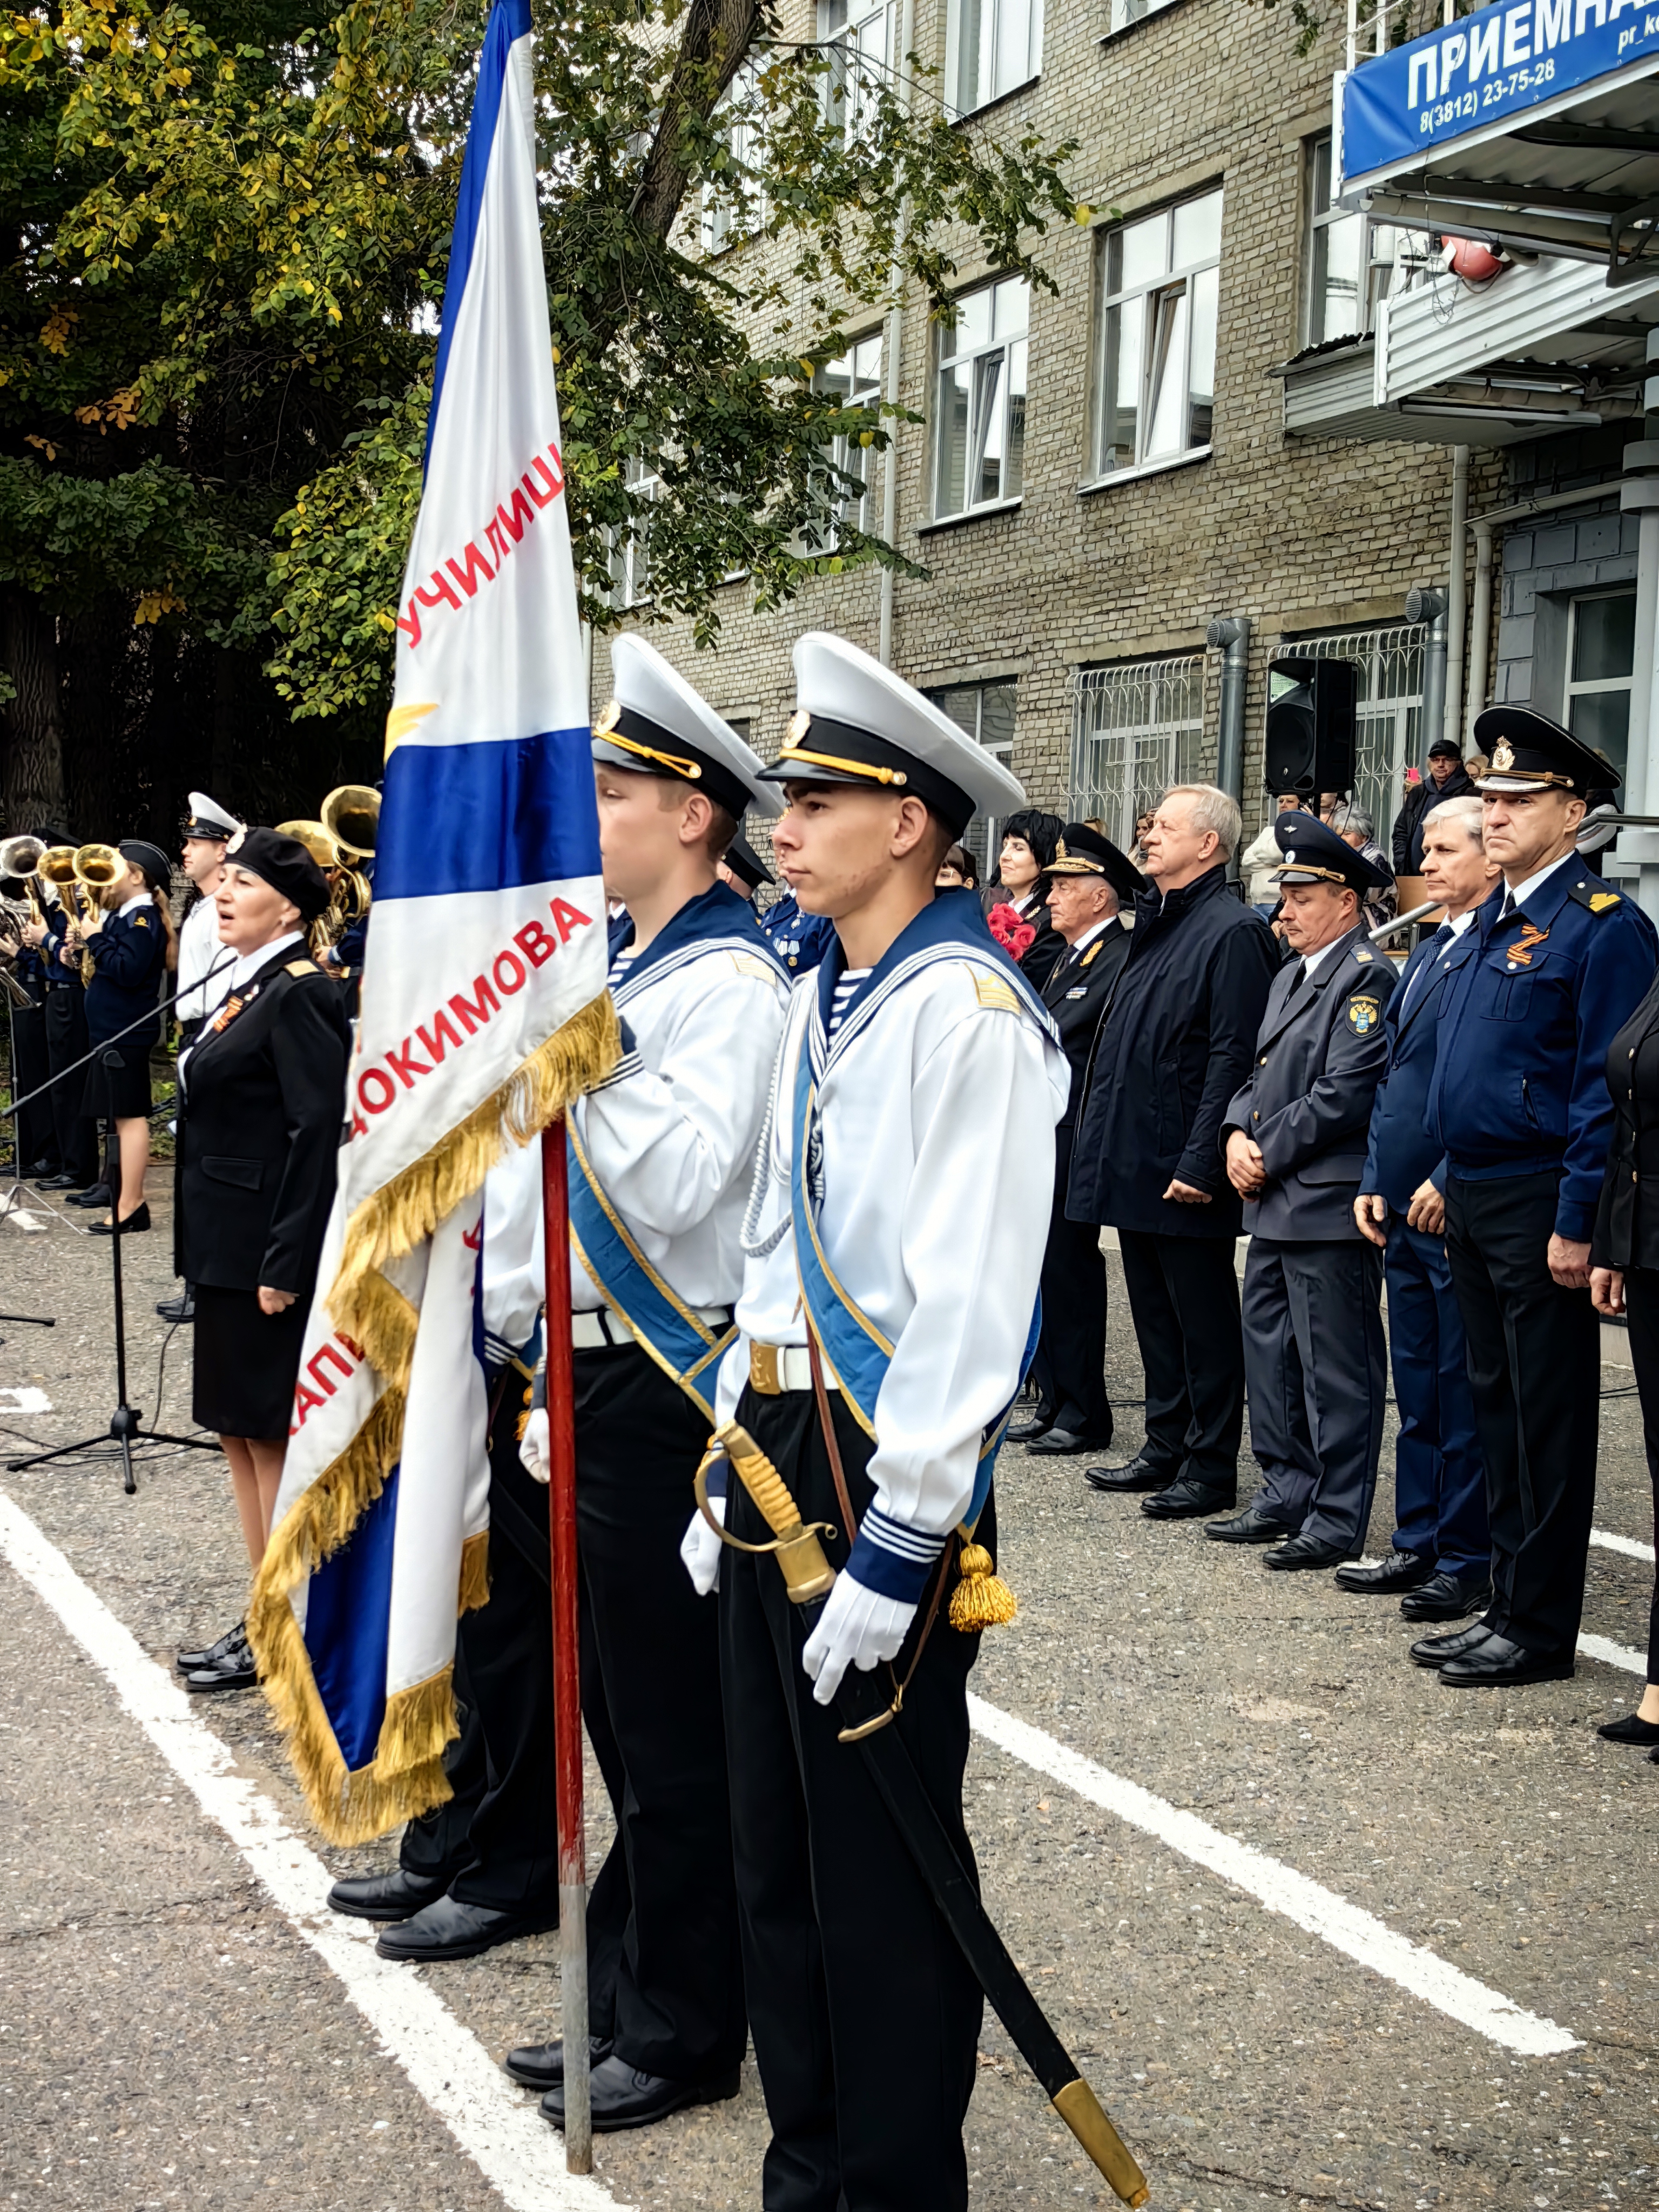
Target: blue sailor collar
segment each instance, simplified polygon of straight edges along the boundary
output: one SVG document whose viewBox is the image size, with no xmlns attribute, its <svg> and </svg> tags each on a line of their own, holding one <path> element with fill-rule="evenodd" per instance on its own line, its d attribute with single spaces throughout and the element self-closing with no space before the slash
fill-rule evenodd
<svg viewBox="0 0 1659 2212">
<path fill-rule="evenodd" d="M 1020 969 L 990 932 L 976 894 L 965 887 L 941 891 L 908 924 L 854 993 L 832 1042 L 827 1034 L 836 984 L 845 970 L 845 955 L 837 934 L 817 972 L 817 999 L 808 1035 L 815 1073 L 821 1077 L 896 990 L 923 968 L 969 953 L 996 969 L 1000 977 L 1011 982 L 1022 1009 L 1050 1042 L 1059 1044 L 1059 1031 L 1050 1012 Z"/>
<path fill-rule="evenodd" d="M 671 969 L 686 964 L 710 951 L 725 947 L 751 952 L 770 963 L 787 986 L 792 979 L 758 924 L 750 904 L 725 884 L 717 882 L 706 891 L 686 902 L 631 964 L 625 977 L 613 990 L 614 1003 L 620 1008 Z"/>
</svg>

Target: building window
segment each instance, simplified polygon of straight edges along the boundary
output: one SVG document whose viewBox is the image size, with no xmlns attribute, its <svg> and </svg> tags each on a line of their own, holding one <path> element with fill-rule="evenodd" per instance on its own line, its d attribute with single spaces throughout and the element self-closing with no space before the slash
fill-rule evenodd
<svg viewBox="0 0 1659 2212">
<path fill-rule="evenodd" d="M 1000 98 L 1038 75 L 1041 65 L 1042 0 L 951 0 L 947 30 L 947 81 L 955 110 L 965 114 Z"/>
<path fill-rule="evenodd" d="M 1008 767 L 1012 751 L 1016 711 L 1016 684 L 1012 680 L 946 687 L 930 691 L 926 695 L 976 742 Z M 960 842 L 976 856 L 981 885 L 988 882 L 996 863 L 1001 840 L 1000 819 L 980 814 L 972 818 Z"/>
<path fill-rule="evenodd" d="M 1121 31 L 1172 4 L 1174 0 L 1111 0 L 1109 26 L 1111 32 Z"/>
<path fill-rule="evenodd" d="M 1018 497 L 1022 490 L 1027 374 L 1028 287 L 1023 278 L 1008 278 L 958 299 L 955 328 L 940 331 L 934 414 L 933 515 L 939 519 Z"/>
<path fill-rule="evenodd" d="M 826 94 L 831 116 L 842 121 L 849 143 L 861 136 L 870 108 L 872 86 L 889 79 L 898 65 L 896 0 L 820 0 L 820 38 L 830 49 Z"/>
<path fill-rule="evenodd" d="M 800 551 L 811 554 L 833 549 L 843 527 L 861 531 L 871 528 L 871 490 L 873 479 L 873 452 L 861 447 L 856 435 L 843 434 L 829 441 L 823 449 L 826 459 L 837 468 L 863 480 L 863 492 L 849 491 L 836 479 L 836 489 L 825 488 L 821 504 L 815 501 L 815 521 L 811 530 L 801 534 Z M 815 371 L 812 389 L 841 407 L 879 405 L 882 395 L 883 338 L 878 332 L 856 343 L 842 356 Z"/>
<path fill-rule="evenodd" d="M 1359 214 L 1345 212 L 1333 204 L 1332 140 L 1328 132 L 1307 143 L 1305 169 L 1307 197 L 1302 343 L 1304 347 L 1368 335 L 1375 330 L 1378 303 L 1384 295 L 1406 290 L 1425 276 L 1437 242 L 1424 233 L 1403 230 Z"/>
<path fill-rule="evenodd" d="M 1135 842 L 1135 823 L 1172 784 L 1198 781 L 1202 744 L 1205 655 L 1197 653 L 1074 671 L 1070 808 L 1074 819 L 1100 821 L 1106 836 L 1127 853 Z"/>
<path fill-rule="evenodd" d="M 1402 624 L 1368 630 L 1283 641 L 1283 650 L 1302 657 L 1328 657 L 1351 659 L 1358 667 L 1355 782 L 1351 797 L 1372 817 L 1382 850 L 1390 852 L 1393 825 L 1405 798 L 1407 768 L 1422 763 L 1427 741 L 1420 729 L 1427 626 L 1421 624 Z"/>
<path fill-rule="evenodd" d="M 1574 733 L 1607 756 L 1622 776 L 1627 760 L 1630 706 L 1634 658 L 1636 595 L 1633 590 L 1574 598 L 1571 601 L 1565 720 Z"/>
<path fill-rule="evenodd" d="M 764 225 L 767 212 L 765 198 L 756 185 L 752 169 L 761 152 L 757 73 L 753 64 L 745 63 L 737 74 L 721 105 L 727 116 L 722 134 L 726 166 L 721 176 L 706 181 L 702 191 L 701 239 L 703 252 L 716 254 Z"/>
<path fill-rule="evenodd" d="M 660 495 L 660 478 L 646 459 L 635 455 L 629 457 L 623 470 L 623 484 L 629 495 L 630 520 L 627 526 L 613 526 L 610 532 L 611 588 L 615 605 L 628 609 L 644 602 L 651 596 L 648 548 L 652 519 L 650 509 Z"/>
<path fill-rule="evenodd" d="M 1223 194 L 1218 189 L 1104 233 L 1101 244 L 1094 474 L 1098 477 L 1129 468 L 1183 459 L 1209 451 L 1212 438 Z"/>
</svg>

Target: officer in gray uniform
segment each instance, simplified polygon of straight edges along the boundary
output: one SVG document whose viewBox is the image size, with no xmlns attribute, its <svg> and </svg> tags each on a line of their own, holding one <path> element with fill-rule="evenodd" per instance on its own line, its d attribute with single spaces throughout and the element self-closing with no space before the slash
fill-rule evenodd
<svg viewBox="0 0 1659 2212">
<path fill-rule="evenodd" d="M 1252 1447 L 1267 1478 L 1261 1495 L 1241 1514 L 1206 1526 L 1218 1541 L 1270 1544 L 1264 1563 L 1278 1571 L 1332 1566 L 1361 1552 L 1377 1473 L 1386 1393 L 1385 1344 L 1380 1313 L 1381 1255 L 1359 1235 L 1352 1210 L 1364 1170 L 1372 1099 L 1388 1057 L 1382 1013 L 1397 980 L 1392 964 L 1369 943 L 1361 913 L 1365 896 L 1382 881 L 1381 871 L 1315 817 L 1297 811 L 1275 823 L 1285 938 L 1294 953 L 1271 985 L 1251 1075 L 1228 1108 L 1222 1134 L 1229 1179 L 1245 1200 L 1244 1225 L 1251 1238 L 1243 1285 L 1243 1324 Z"/>
</svg>

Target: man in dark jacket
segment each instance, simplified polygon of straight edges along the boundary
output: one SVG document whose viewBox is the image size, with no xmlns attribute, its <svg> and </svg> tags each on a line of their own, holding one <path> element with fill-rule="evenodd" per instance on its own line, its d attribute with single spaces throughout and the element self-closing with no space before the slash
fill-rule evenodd
<svg viewBox="0 0 1659 2212">
<path fill-rule="evenodd" d="M 1409 790 L 1395 821 L 1392 836 L 1393 867 L 1395 876 L 1421 874 L 1423 862 L 1422 837 L 1428 811 L 1445 799 L 1474 793 L 1474 786 L 1463 769 L 1461 753 L 1455 741 L 1442 737 L 1430 745 L 1425 777 Z"/>
<path fill-rule="evenodd" d="M 1073 1219 L 1115 1226 L 1145 1376 L 1146 1442 L 1128 1465 L 1085 1470 L 1091 1485 L 1105 1492 L 1150 1492 L 1140 1510 L 1155 1519 L 1205 1515 L 1235 1502 L 1245 1376 L 1234 1254 L 1243 1210 L 1223 1171 L 1219 1139 L 1225 1107 L 1248 1073 L 1279 950 L 1265 923 L 1235 896 L 1224 872 L 1242 831 L 1237 804 L 1214 786 L 1186 785 L 1166 792 L 1143 842 L 1151 889 L 1137 899 L 1129 958 L 1097 1039 L 1078 1116 L 1067 1211 Z"/>
<path fill-rule="evenodd" d="M 1115 845 L 1084 823 L 1066 824 L 1050 863 L 1048 907 L 1064 950 L 1042 989 L 1073 1067 L 1068 1105 L 1057 1127 L 1054 1192 L 1041 1284 L 1042 1327 L 1031 1370 L 1040 1398 L 1033 1415 L 1009 1430 L 1009 1438 L 1042 1454 L 1060 1455 L 1106 1449 L 1112 1441 L 1113 1418 L 1103 1376 L 1107 1297 L 1105 1266 L 1095 1224 L 1068 1219 L 1066 1206 L 1077 1109 L 1094 1039 L 1133 941 L 1119 917 L 1120 904 L 1146 889 L 1146 879 Z"/>
<path fill-rule="evenodd" d="M 1362 1182 L 1370 1110 L 1387 1054 L 1383 1013 L 1396 981 L 1392 963 L 1368 942 L 1362 903 L 1382 871 L 1326 824 L 1297 812 L 1280 817 L 1274 833 L 1285 861 L 1279 874 L 1285 939 L 1297 955 L 1273 980 L 1249 1073 L 1224 1115 L 1226 1172 L 1245 1202 L 1251 1241 L 1243 1284 L 1243 1335 L 1253 1450 L 1265 1474 L 1263 1492 L 1243 1512 L 1206 1528 L 1209 1538 L 1240 1544 L 1272 1544 L 1264 1563 L 1275 1570 L 1325 1568 L 1360 1553 L 1375 1487 L 1386 1398 L 1385 1345 L 1380 1311 L 1382 1257 L 1362 1237 L 1352 1210 Z"/>
</svg>

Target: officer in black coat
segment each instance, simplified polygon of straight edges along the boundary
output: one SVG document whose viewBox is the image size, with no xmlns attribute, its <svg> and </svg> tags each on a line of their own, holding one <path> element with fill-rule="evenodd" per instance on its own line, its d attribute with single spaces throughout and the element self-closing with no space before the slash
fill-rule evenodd
<svg viewBox="0 0 1659 2212">
<path fill-rule="evenodd" d="M 1380 1310 L 1382 1255 L 1361 1234 L 1352 1212 L 1364 1174 L 1371 1105 L 1388 1056 L 1383 1014 L 1397 980 L 1391 963 L 1369 943 L 1361 909 L 1382 871 L 1313 816 L 1300 811 L 1279 817 L 1274 834 L 1285 863 L 1277 873 L 1286 942 L 1296 954 L 1275 976 L 1256 1044 L 1254 1068 L 1227 1109 L 1224 1127 L 1227 1172 L 1244 1206 L 1251 1240 L 1243 1289 L 1243 1332 L 1253 1450 L 1265 1474 L 1263 1492 L 1243 1513 L 1206 1529 L 1220 1541 L 1273 1544 L 1265 1564 L 1280 1571 L 1333 1566 L 1361 1551 L 1376 1476 L 1386 1399 L 1386 1350 Z"/>
<path fill-rule="evenodd" d="M 1073 1220 L 1115 1225 L 1146 1379 L 1146 1443 L 1127 1466 L 1085 1469 L 1085 1480 L 1102 1491 L 1151 1492 L 1140 1508 L 1151 1518 L 1189 1517 L 1232 1504 L 1243 1413 L 1244 1376 L 1234 1254 L 1242 1209 L 1223 1170 L 1219 1138 L 1224 1111 L 1248 1070 L 1279 947 L 1261 917 L 1237 897 L 1225 872 L 1241 830 L 1237 805 L 1214 787 L 1176 787 L 1164 794 L 1143 841 L 1150 889 L 1137 897 L 1129 956 L 1099 1030 L 1077 1117 L 1067 1210 Z"/>
<path fill-rule="evenodd" d="M 1054 1193 L 1042 1279 L 1042 1328 L 1031 1370 L 1040 1396 L 1034 1415 L 1009 1429 L 1010 1438 L 1039 1453 L 1062 1455 L 1109 1447 L 1114 1419 L 1103 1379 L 1107 1293 L 1105 1267 L 1096 1225 L 1068 1219 L 1066 1210 L 1076 1113 L 1090 1053 L 1111 994 L 1129 956 L 1132 938 L 1119 915 L 1119 904 L 1146 889 L 1146 879 L 1115 845 L 1084 823 L 1066 825 L 1049 869 L 1048 912 L 1065 948 L 1042 989 L 1072 1065 L 1071 1091 L 1066 1112 L 1057 1127 Z"/>
</svg>

